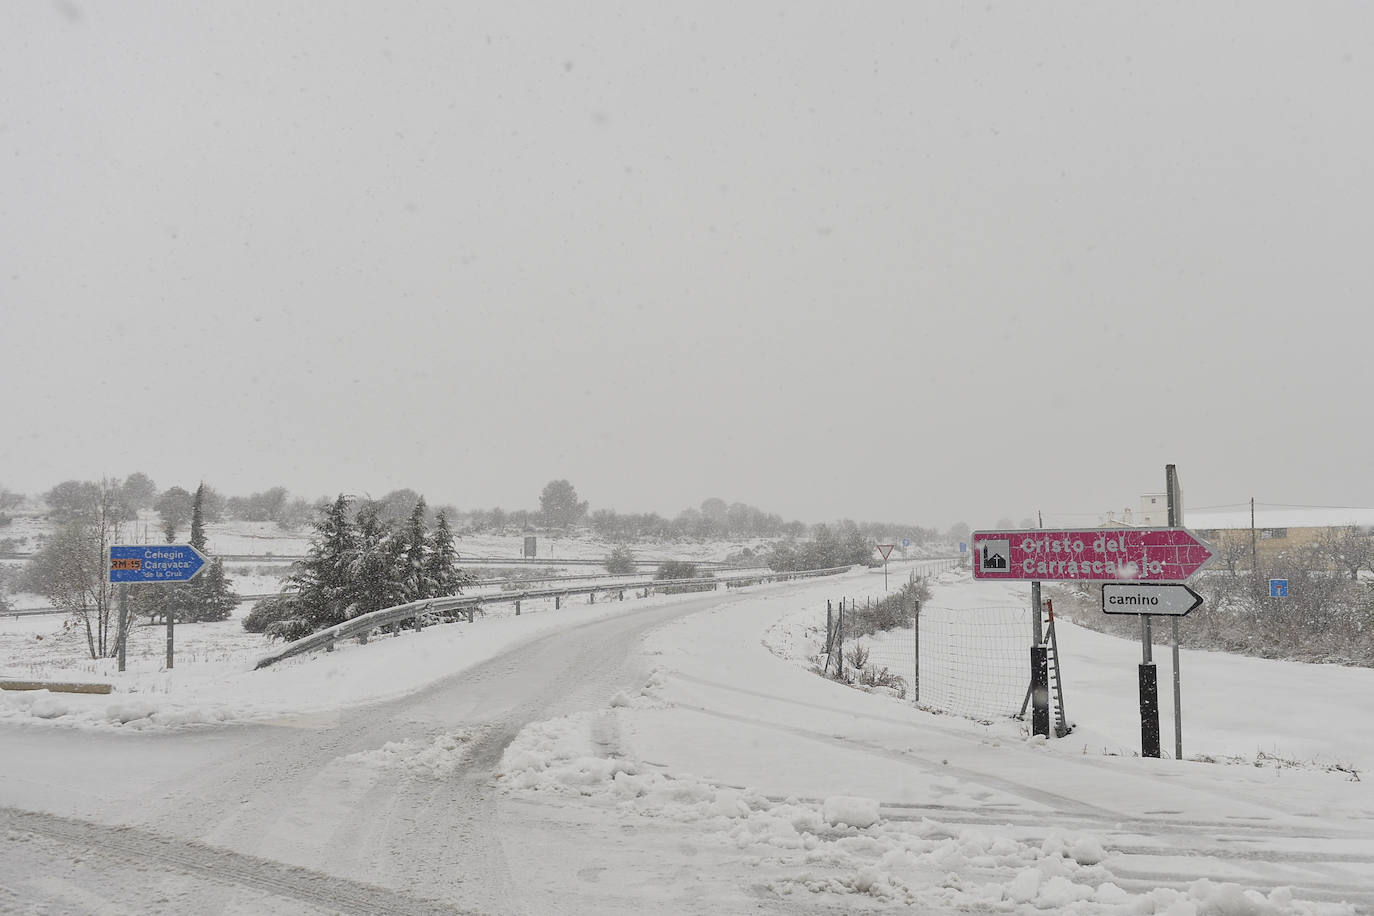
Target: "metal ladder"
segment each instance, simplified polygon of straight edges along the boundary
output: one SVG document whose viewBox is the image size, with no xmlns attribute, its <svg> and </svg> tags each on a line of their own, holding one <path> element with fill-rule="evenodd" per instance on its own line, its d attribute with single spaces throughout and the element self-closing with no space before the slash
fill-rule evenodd
<svg viewBox="0 0 1374 916">
<path fill-rule="evenodd" d="M 1048 618 L 1046 623 L 1045 636 L 1049 666 L 1049 690 L 1055 713 L 1055 736 L 1061 738 L 1071 733 L 1072 727 L 1067 721 L 1064 705 L 1062 679 L 1058 650 L 1052 599 L 1046 599 L 1044 603 L 1046 605 Z M 1033 684 L 1028 684 L 1027 691 L 1019 714 L 1019 718 L 1024 718 L 1032 696 Z"/>
</svg>

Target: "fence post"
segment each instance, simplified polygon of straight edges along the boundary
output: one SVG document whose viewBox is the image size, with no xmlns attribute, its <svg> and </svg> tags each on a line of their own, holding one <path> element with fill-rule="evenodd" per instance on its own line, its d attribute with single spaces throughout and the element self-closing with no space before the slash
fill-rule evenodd
<svg viewBox="0 0 1374 916">
<path fill-rule="evenodd" d="M 833 658 L 833 641 L 834 631 L 833 606 L 831 600 L 827 599 L 827 617 L 825 651 L 826 651 L 826 657 L 824 674 L 828 675 Z"/>
<path fill-rule="evenodd" d="M 835 618 L 835 643 L 841 648 L 838 654 L 840 661 L 834 670 L 840 677 L 840 681 L 845 680 L 845 600 L 840 598 L 840 617 Z"/>
<path fill-rule="evenodd" d="M 921 605 L 920 601 L 916 600 L 913 620 L 914 638 L 914 667 L 913 690 L 913 701 L 919 705 L 919 693 L 920 647 L 919 624 Z"/>
</svg>

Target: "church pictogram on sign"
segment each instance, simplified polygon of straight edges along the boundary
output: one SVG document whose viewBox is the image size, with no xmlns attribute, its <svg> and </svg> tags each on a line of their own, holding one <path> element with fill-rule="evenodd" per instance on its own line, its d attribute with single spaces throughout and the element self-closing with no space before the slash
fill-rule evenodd
<svg viewBox="0 0 1374 916">
<path fill-rule="evenodd" d="M 1001 571 L 1008 569 L 1008 555 L 1010 551 L 1010 540 L 985 540 L 981 542 L 981 549 L 979 555 L 980 570 Z"/>
</svg>

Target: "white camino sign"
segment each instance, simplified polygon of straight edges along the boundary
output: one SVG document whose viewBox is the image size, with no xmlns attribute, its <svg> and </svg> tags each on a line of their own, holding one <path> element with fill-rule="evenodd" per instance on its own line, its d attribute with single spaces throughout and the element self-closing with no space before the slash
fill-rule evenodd
<svg viewBox="0 0 1374 916">
<path fill-rule="evenodd" d="M 1144 614 L 1170 616 L 1185 616 L 1203 603 L 1203 597 L 1185 584 L 1104 583 L 1102 587 L 1103 612 L 1110 614 Z"/>
</svg>

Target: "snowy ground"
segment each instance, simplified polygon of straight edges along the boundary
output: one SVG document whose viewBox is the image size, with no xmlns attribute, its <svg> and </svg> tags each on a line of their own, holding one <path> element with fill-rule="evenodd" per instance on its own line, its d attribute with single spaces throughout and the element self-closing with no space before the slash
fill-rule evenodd
<svg viewBox="0 0 1374 916">
<path fill-rule="evenodd" d="M 809 671 L 827 598 L 882 594 L 882 574 L 860 570 L 845 577 L 714 593 L 575 605 L 434 628 L 250 672 L 257 645 L 224 626 L 195 659 L 158 671 L 160 628 L 121 681 L 95 665 L 88 675 L 117 682 L 111 697 L 0 692 L 0 911 L 44 913 L 203 912 L 844 913 L 867 911 L 1170 914 L 1374 912 L 1374 801 L 1366 769 L 1374 762 L 1374 672 L 1184 652 L 1185 752 L 1221 762 L 1140 759 L 1135 690 L 1139 644 L 1060 624 L 1059 637 L 1072 735 L 1060 740 L 1031 739 L 1014 719 L 984 725 L 827 682 Z M 71 675 L 60 651 L 21 641 L 1 642 L 0 673 Z M 1016 586 L 961 581 L 938 586 L 931 602 L 966 608 L 1026 600 Z"/>
</svg>

